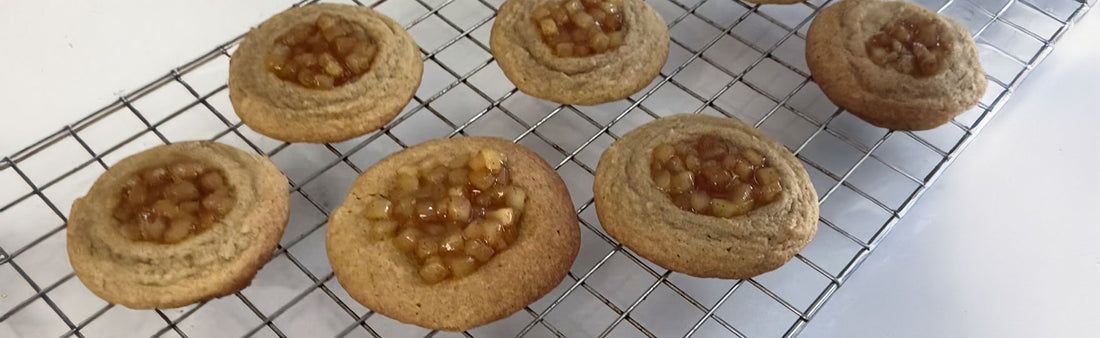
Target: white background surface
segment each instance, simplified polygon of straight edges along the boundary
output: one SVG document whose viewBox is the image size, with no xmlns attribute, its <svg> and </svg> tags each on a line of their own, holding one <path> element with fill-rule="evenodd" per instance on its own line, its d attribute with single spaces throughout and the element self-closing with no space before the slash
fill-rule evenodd
<svg viewBox="0 0 1100 338">
<path fill-rule="evenodd" d="M 803 337 L 973 337 L 1092 336 L 1100 333 L 1100 222 L 1095 213 L 1100 207 L 1100 141 L 1094 130 L 1100 123 L 1100 45 L 1095 42 L 1100 30 L 1097 14 L 1091 13 L 1067 36 L 982 133 L 818 315 L 803 333 Z M 98 2 L 46 1 L 0 1 L 0 63 L 5 69 L 0 78 L 0 154 L 10 154 L 104 105 L 236 35 L 286 6 L 283 2 L 163 1 L 102 1 Z"/>
</svg>

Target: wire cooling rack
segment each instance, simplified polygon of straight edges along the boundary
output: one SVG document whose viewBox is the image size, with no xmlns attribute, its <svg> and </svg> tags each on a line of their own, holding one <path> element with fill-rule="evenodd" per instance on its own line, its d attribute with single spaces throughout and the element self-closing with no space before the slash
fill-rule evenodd
<svg viewBox="0 0 1100 338">
<path fill-rule="evenodd" d="M 402 23 L 417 40 L 425 59 L 424 81 L 407 109 L 383 130 L 336 145 L 286 144 L 254 133 L 234 115 L 226 89 L 228 60 L 240 36 L 0 162 L 0 337 L 114 337 L 137 336 L 194 337 L 460 336 L 473 337 L 530 336 L 691 336 L 788 337 L 797 335 L 923 193 L 1000 108 L 1027 74 L 1050 52 L 1056 42 L 1090 7 L 1088 3 L 1064 0 L 918 0 L 919 4 L 957 18 L 975 37 L 990 84 L 981 104 L 938 129 L 916 132 L 894 132 L 870 126 L 831 104 L 811 80 L 804 59 L 805 32 L 814 15 L 832 0 L 818 0 L 787 6 L 758 6 L 730 0 L 649 0 L 665 19 L 672 35 L 671 54 L 661 74 L 649 87 L 626 100 L 592 107 L 560 106 L 519 93 L 502 74 L 488 51 L 489 31 L 501 0 L 418 0 L 365 3 Z M 429 138 L 487 135 L 509 138 L 536 151 L 555 167 L 569 187 L 582 228 L 582 249 L 567 278 L 550 294 L 509 318 L 463 333 L 432 332 L 379 316 L 350 299 L 333 277 L 324 252 L 324 226 L 329 212 L 339 205 L 357 174 L 384 156 Z M 65 221 L 72 201 L 86 192 L 96 177 L 121 158 L 156 145 L 191 139 L 212 139 L 270 156 L 291 181 L 292 218 L 274 258 L 261 270 L 251 286 L 234 295 L 178 309 L 139 311 L 107 304 L 90 293 L 75 277 L 65 254 Z M 661 269 L 620 246 L 602 231 L 594 212 L 591 183 L 599 156 L 618 136 L 654 118 L 682 112 L 727 116 L 752 124 L 787 146 L 803 161 L 820 196 L 821 215 L 818 235 L 802 253 L 779 270 L 748 280 L 699 279 Z"/>
</svg>

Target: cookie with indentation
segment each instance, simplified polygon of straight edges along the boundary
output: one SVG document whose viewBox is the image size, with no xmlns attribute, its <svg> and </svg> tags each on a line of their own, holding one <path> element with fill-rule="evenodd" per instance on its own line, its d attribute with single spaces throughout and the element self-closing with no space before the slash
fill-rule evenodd
<svg viewBox="0 0 1100 338">
<path fill-rule="evenodd" d="M 658 75 L 669 54 L 669 33 L 663 20 L 655 10 L 640 0 L 508 0 L 499 9 L 493 28 L 490 42 L 492 53 L 506 76 L 522 92 L 541 99 L 564 104 L 593 105 L 624 99 L 648 86 Z"/>
<path fill-rule="evenodd" d="M 391 155 L 365 171 L 355 182 L 344 203 L 330 216 L 326 239 L 328 256 L 337 279 L 351 297 L 372 310 L 399 321 L 437 330 L 463 331 L 509 316 L 547 294 L 565 277 L 579 250 L 579 227 L 569 195 L 561 178 L 542 158 L 525 147 L 497 138 L 467 137 L 430 141 Z"/>
<path fill-rule="evenodd" d="M 246 35 L 231 58 L 228 84 L 230 100 L 243 123 L 259 133 L 282 141 L 319 143 L 343 141 L 377 130 L 393 119 L 407 104 L 420 85 L 423 63 L 416 43 L 400 25 L 384 15 L 363 6 L 330 4 L 319 4 L 293 8 L 268 19 Z"/>
<path fill-rule="evenodd" d="M 988 82 L 982 69 L 975 44 L 966 28 L 953 20 L 915 5 L 899 1 L 845 0 L 821 11 L 808 29 L 806 55 L 808 65 L 814 80 L 829 99 L 867 122 L 883 128 L 901 130 L 918 130 L 931 129 L 944 124 L 977 104 L 985 91 Z"/>
<path fill-rule="evenodd" d="M 138 309 L 179 307 L 232 294 L 248 286 L 259 269 L 270 259 L 288 222 L 289 202 L 287 180 L 267 158 L 249 154 L 227 145 L 204 141 L 159 146 L 123 159 L 98 178 L 87 194 L 74 202 L 69 217 L 66 233 L 68 255 L 77 277 L 92 292 L 108 302 Z"/>
<path fill-rule="evenodd" d="M 750 278 L 780 267 L 806 246 L 816 233 L 818 214 L 817 195 L 802 164 L 782 145 L 749 126 L 732 119 L 697 115 L 677 115 L 656 120 L 631 131 L 612 144 L 600 159 L 593 186 L 597 215 L 605 231 L 625 246 L 661 267 L 694 276 L 735 279 Z"/>
</svg>

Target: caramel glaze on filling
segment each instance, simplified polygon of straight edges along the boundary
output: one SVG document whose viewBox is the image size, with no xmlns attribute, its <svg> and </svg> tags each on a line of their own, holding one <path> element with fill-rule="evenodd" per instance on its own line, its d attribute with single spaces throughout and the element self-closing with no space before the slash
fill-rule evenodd
<svg viewBox="0 0 1100 338">
<path fill-rule="evenodd" d="M 205 231 L 226 214 L 233 209 L 235 202 L 232 189 L 227 183 L 222 172 L 196 161 L 182 161 L 164 165 L 147 168 L 129 177 L 120 192 L 119 201 L 114 209 L 113 216 L 119 223 L 119 229 L 124 236 L 134 241 L 145 241 L 168 244 L 179 242 Z"/>
<path fill-rule="evenodd" d="M 865 43 L 865 48 L 870 59 L 877 65 L 893 69 L 899 72 L 919 77 L 925 77 L 939 74 L 946 68 L 947 64 L 945 60 L 950 49 L 950 44 L 942 37 L 949 28 L 944 26 L 940 21 L 934 18 L 924 19 L 905 19 L 892 22 L 885 26 Z"/>
<path fill-rule="evenodd" d="M 557 4 L 548 4 L 538 8 L 532 14 L 532 19 L 545 43 L 553 50 L 554 54 L 560 57 L 582 57 L 599 54 L 615 49 L 622 45 L 624 40 L 623 19 L 623 0 L 567 0 Z"/>
<path fill-rule="evenodd" d="M 342 18 L 327 14 L 321 14 L 314 22 L 300 23 L 276 39 L 275 44 L 266 57 L 267 69 L 281 79 L 310 89 L 328 89 L 335 88 L 356 80 L 370 69 L 377 48 L 362 27 Z"/>
<path fill-rule="evenodd" d="M 479 267 L 507 248 L 516 240 L 526 201 L 526 191 L 512 182 L 504 153 L 484 148 L 475 154 L 459 156 L 444 162 L 398 168 L 394 185 L 385 197 L 377 196 L 366 205 L 364 215 L 369 221 L 368 231 L 371 238 L 377 240 L 388 240 L 416 264 L 420 276 L 425 283 L 434 284 L 451 277 L 458 278 L 474 273 Z"/>
<path fill-rule="evenodd" d="M 674 205 L 684 210 L 699 214 L 727 218 L 743 215 L 778 198 L 783 190 L 777 169 L 769 165 L 768 159 L 752 148 L 741 148 L 717 136 L 705 135 L 694 139 L 662 144 L 654 148 L 651 153 L 651 177 L 657 188 L 668 196 Z"/>
</svg>

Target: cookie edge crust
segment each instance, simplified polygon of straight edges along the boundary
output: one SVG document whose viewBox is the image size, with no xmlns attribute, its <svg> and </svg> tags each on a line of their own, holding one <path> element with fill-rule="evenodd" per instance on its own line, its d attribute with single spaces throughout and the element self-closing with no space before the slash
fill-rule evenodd
<svg viewBox="0 0 1100 338">
<path fill-rule="evenodd" d="M 597 215 L 605 231 L 618 241 L 643 257 L 664 268 L 693 276 L 733 279 L 749 278 L 779 268 L 804 248 L 816 233 L 818 213 L 817 196 L 801 163 L 783 146 L 750 127 L 734 120 L 698 115 L 676 115 L 651 122 L 626 134 L 605 152 L 597 169 L 594 190 Z M 748 143 L 771 159 L 780 161 L 781 178 L 786 189 L 781 199 L 757 208 L 746 215 L 731 219 L 699 215 L 675 207 L 664 193 L 657 190 L 649 176 L 649 162 L 651 149 L 661 143 L 716 133 L 727 140 L 733 134 L 742 135 L 733 143 L 741 145 Z M 630 179 L 631 174 L 647 176 Z"/>
<path fill-rule="evenodd" d="M 541 157 L 524 147 L 503 139 L 475 137 L 433 140 L 391 155 L 368 169 L 357 179 L 344 204 L 332 213 L 326 235 L 327 253 L 337 279 L 351 297 L 372 310 L 399 321 L 428 328 L 450 331 L 463 331 L 507 317 L 552 291 L 564 279 L 580 249 L 579 226 L 570 196 L 561 178 Z M 450 279 L 433 285 L 424 284 L 411 263 L 387 241 L 371 241 L 367 238 L 362 211 L 370 196 L 382 194 L 389 189 L 397 168 L 434 155 L 483 149 L 490 148 L 504 153 L 514 171 L 512 180 L 528 190 L 528 207 L 522 219 L 520 236 L 512 246 L 497 255 L 473 274 L 454 280 Z"/>
</svg>

